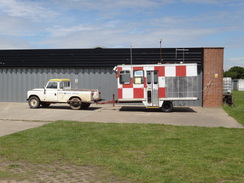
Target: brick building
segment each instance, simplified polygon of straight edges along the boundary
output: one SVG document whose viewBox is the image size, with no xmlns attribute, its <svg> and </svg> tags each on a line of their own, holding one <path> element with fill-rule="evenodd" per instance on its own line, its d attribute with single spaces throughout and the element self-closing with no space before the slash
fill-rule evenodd
<svg viewBox="0 0 244 183">
<path fill-rule="evenodd" d="M 222 105 L 222 101 L 223 81 L 223 69 L 224 49 L 222 48 L 204 48 L 203 73 L 203 107 L 221 107 Z"/>
</svg>

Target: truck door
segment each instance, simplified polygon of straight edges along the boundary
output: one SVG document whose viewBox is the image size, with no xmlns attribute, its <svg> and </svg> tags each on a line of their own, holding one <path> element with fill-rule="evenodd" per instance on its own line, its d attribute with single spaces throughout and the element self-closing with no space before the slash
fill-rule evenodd
<svg viewBox="0 0 244 183">
<path fill-rule="evenodd" d="M 58 101 L 58 93 L 57 95 L 58 89 L 58 82 L 49 82 L 44 91 L 44 101 L 50 102 L 54 102 Z"/>
<path fill-rule="evenodd" d="M 147 87 L 146 89 L 147 93 L 146 91 L 147 99 L 146 97 L 147 101 L 147 106 L 159 106 L 158 89 L 159 88 L 158 85 L 158 71 L 147 71 Z"/>
</svg>

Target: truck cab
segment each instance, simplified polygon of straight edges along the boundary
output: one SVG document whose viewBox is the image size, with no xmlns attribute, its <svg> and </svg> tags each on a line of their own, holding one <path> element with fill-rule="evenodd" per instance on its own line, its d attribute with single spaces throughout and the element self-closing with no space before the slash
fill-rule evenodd
<svg viewBox="0 0 244 183">
<path fill-rule="evenodd" d="M 58 100 L 58 93 L 60 93 L 60 91 L 69 90 L 71 90 L 71 83 L 70 79 L 50 79 L 44 87 L 44 95 L 43 99 L 44 101 L 57 102 Z"/>
<path fill-rule="evenodd" d="M 71 83 L 70 79 L 50 79 L 45 87 L 47 89 L 55 89 L 59 90 L 68 89 L 66 90 L 71 89 Z"/>
</svg>

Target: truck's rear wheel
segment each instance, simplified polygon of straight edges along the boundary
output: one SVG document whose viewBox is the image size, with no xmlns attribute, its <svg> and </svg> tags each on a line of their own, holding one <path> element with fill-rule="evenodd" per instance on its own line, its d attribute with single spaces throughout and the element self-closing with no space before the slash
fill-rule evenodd
<svg viewBox="0 0 244 183">
<path fill-rule="evenodd" d="M 81 109 L 87 109 L 90 105 L 90 103 L 82 103 L 81 105 Z"/>
<path fill-rule="evenodd" d="M 32 108 L 39 108 L 40 106 L 40 101 L 38 97 L 34 96 L 33 96 L 29 98 L 28 103 L 31 109 Z"/>
<path fill-rule="evenodd" d="M 166 101 L 162 104 L 161 111 L 166 112 L 171 112 L 173 109 L 173 103 L 170 101 Z"/>
<path fill-rule="evenodd" d="M 72 100 L 71 98 L 70 105 L 71 109 L 77 110 L 81 109 L 81 100 L 77 98 L 73 98 Z"/>
</svg>

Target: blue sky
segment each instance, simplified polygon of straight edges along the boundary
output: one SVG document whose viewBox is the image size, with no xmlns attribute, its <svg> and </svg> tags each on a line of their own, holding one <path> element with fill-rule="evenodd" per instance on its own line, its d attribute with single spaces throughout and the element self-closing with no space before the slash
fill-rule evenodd
<svg viewBox="0 0 244 183">
<path fill-rule="evenodd" d="M 159 40 L 162 39 L 162 47 L 166 48 L 205 47 L 225 47 L 225 70 L 233 66 L 244 66 L 244 0 L 116 0 L 14 0 L 0 0 L 0 49 L 33 49 L 72 48 L 92 48 L 96 47 L 115 48 L 129 48 L 131 44 L 135 48 L 160 48 Z"/>
</svg>

